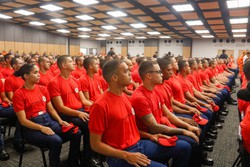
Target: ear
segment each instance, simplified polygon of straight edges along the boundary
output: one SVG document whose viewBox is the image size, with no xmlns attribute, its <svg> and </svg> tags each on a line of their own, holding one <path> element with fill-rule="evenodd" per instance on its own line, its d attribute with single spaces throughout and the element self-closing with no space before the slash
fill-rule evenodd
<svg viewBox="0 0 250 167">
<path fill-rule="evenodd" d="M 24 74 L 24 77 L 25 79 L 28 78 L 28 74 Z"/>
<path fill-rule="evenodd" d="M 112 74 L 112 79 L 115 81 L 117 81 L 118 77 L 115 73 L 113 76 Z"/>
<path fill-rule="evenodd" d="M 62 63 L 62 68 L 66 68 L 66 63 Z"/>
</svg>

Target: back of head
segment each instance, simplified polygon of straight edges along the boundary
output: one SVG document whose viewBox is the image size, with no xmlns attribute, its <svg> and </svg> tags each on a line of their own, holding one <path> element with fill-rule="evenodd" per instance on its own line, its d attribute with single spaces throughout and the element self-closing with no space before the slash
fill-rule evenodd
<svg viewBox="0 0 250 167">
<path fill-rule="evenodd" d="M 189 58 L 188 62 L 190 67 L 192 67 L 195 63 L 196 62 L 194 58 Z"/>
<path fill-rule="evenodd" d="M 10 64 L 13 69 L 15 67 L 12 67 L 18 63 L 18 58 L 14 58 L 16 57 L 12 58 Z"/>
<path fill-rule="evenodd" d="M 87 57 L 89 58 L 85 58 L 83 64 L 84 68 L 87 70 L 88 70 L 90 65 L 92 65 L 93 61 L 94 63 L 95 58 L 91 57 Z"/>
<path fill-rule="evenodd" d="M 5 61 L 10 58 L 12 54 L 11 53 L 7 53 L 4 57 L 4 59 Z"/>
<path fill-rule="evenodd" d="M 144 60 L 145 62 L 145 57 L 140 57 L 136 59 L 137 64 L 140 65 Z"/>
<path fill-rule="evenodd" d="M 140 64 L 139 69 L 139 74 L 142 80 L 144 80 L 146 74 L 150 71 L 152 71 L 154 65 L 158 63 L 157 62 L 149 60 L 145 61 L 144 61 Z"/>
<path fill-rule="evenodd" d="M 243 71 L 246 77 L 247 81 L 249 81 L 250 79 L 250 60 L 249 60 L 245 62 L 243 69 Z"/>
<path fill-rule="evenodd" d="M 14 75 L 18 77 L 21 76 L 23 80 L 25 80 L 24 76 L 25 74 L 29 74 L 32 70 L 34 68 L 35 64 L 25 64 L 21 66 L 20 69 L 14 72 Z"/>
<path fill-rule="evenodd" d="M 179 60 L 178 63 L 179 71 L 181 71 L 186 67 L 187 61 L 183 59 L 181 60 Z"/>
<path fill-rule="evenodd" d="M 41 65 L 41 63 L 45 61 L 45 57 L 44 56 L 40 56 L 38 60 L 38 64 Z"/>
<path fill-rule="evenodd" d="M 164 71 L 171 63 L 171 61 L 167 58 L 159 58 L 158 57 L 157 62 L 161 70 Z"/>
<path fill-rule="evenodd" d="M 63 56 L 59 56 L 57 60 L 57 65 L 60 70 L 62 68 L 62 64 L 66 62 L 68 57 L 71 57 L 67 55 L 61 55 Z"/>
<path fill-rule="evenodd" d="M 103 70 L 103 76 L 107 83 L 110 83 L 111 79 L 112 76 L 117 73 L 119 66 L 122 62 L 122 61 L 118 59 L 113 59 L 115 60 L 110 60 L 105 63 L 102 70 Z"/>
</svg>

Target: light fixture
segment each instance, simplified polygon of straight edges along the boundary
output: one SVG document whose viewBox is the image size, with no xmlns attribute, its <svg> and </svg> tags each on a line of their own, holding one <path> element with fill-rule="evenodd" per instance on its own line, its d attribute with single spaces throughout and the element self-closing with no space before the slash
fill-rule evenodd
<svg viewBox="0 0 250 167">
<path fill-rule="evenodd" d="M 236 33 L 241 32 L 247 32 L 247 29 L 233 29 L 232 32 Z"/>
<path fill-rule="evenodd" d="M 214 36 L 212 35 L 202 35 L 203 38 L 214 38 Z"/>
<path fill-rule="evenodd" d="M 37 26 L 44 26 L 45 24 L 41 22 L 36 21 L 33 21 L 29 22 L 29 24 Z"/>
<path fill-rule="evenodd" d="M 50 11 L 56 11 L 64 9 L 60 7 L 52 4 L 48 4 L 48 5 L 41 6 L 39 7 Z"/>
<path fill-rule="evenodd" d="M 75 2 L 79 3 L 83 5 L 90 5 L 99 3 L 99 1 L 95 0 L 72 0 Z"/>
<path fill-rule="evenodd" d="M 133 24 L 131 24 L 129 25 L 135 28 L 146 28 L 147 26 L 141 23 L 137 23 Z"/>
<path fill-rule="evenodd" d="M 106 38 L 94 38 L 97 40 L 106 40 Z"/>
<path fill-rule="evenodd" d="M 205 34 L 210 32 L 207 30 L 195 30 L 196 33 L 201 34 Z"/>
<path fill-rule="evenodd" d="M 121 33 L 121 35 L 128 36 L 133 36 L 135 34 L 128 32 L 124 32 L 126 33 Z"/>
<path fill-rule="evenodd" d="M 227 0 L 227 4 L 228 8 L 235 8 L 246 7 L 250 6 L 250 1 L 248 0 Z"/>
<path fill-rule="evenodd" d="M 78 35 L 78 37 L 85 38 L 89 38 L 91 36 L 87 35 Z"/>
<path fill-rule="evenodd" d="M 59 29 L 56 31 L 63 33 L 70 33 L 70 31 L 63 29 Z"/>
<path fill-rule="evenodd" d="M 191 4 L 185 4 L 181 5 L 173 5 L 173 8 L 178 12 L 190 11 L 194 11 L 194 9 Z"/>
<path fill-rule="evenodd" d="M 120 11 L 111 11 L 106 13 L 114 17 L 122 17 L 127 16 L 127 14 Z"/>
<path fill-rule="evenodd" d="M 160 36 L 159 38 L 165 39 L 170 38 L 172 37 L 168 36 Z"/>
<path fill-rule="evenodd" d="M 65 23 L 68 21 L 61 19 L 50 19 L 50 21 L 55 22 L 60 24 Z"/>
<path fill-rule="evenodd" d="M 121 39 L 119 40 L 124 39 L 126 38 L 123 37 L 116 37 L 113 39 L 119 39 L 117 40 Z"/>
<path fill-rule="evenodd" d="M 85 27 L 80 27 L 82 28 L 77 28 L 78 30 L 86 32 L 87 31 L 92 31 L 92 29 Z"/>
<path fill-rule="evenodd" d="M 246 37 L 246 34 L 233 34 L 234 37 Z"/>
<path fill-rule="evenodd" d="M 191 21 L 186 21 L 186 25 L 187 24 L 190 26 L 203 25 L 203 23 L 199 20 L 195 20 Z"/>
<path fill-rule="evenodd" d="M 107 34 L 98 34 L 98 36 L 105 37 L 109 37 L 111 35 Z"/>
<path fill-rule="evenodd" d="M 152 35 L 158 35 L 162 33 L 155 31 L 151 32 L 147 32 L 147 34 Z"/>
<path fill-rule="evenodd" d="M 134 37 L 137 39 L 146 39 L 148 37 L 139 36 L 141 37 Z"/>
<path fill-rule="evenodd" d="M 82 20 L 86 20 L 84 21 L 89 20 L 93 20 L 94 18 L 88 15 L 79 15 L 75 17 Z"/>
<path fill-rule="evenodd" d="M 113 30 L 117 29 L 117 28 L 111 25 L 106 25 L 108 26 L 100 26 L 104 29 L 109 30 Z"/>
<path fill-rule="evenodd" d="M 17 10 L 13 12 L 16 13 L 27 16 L 35 14 L 34 12 L 30 12 L 26 10 Z"/>
<path fill-rule="evenodd" d="M 239 24 L 248 23 L 248 18 L 233 18 L 235 19 L 230 19 L 230 23 L 233 24 Z"/>
<path fill-rule="evenodd" d="M 0 18 L 7 19 L 11 19 L 12 17 L 7 15 L 1 14 L 0 13 Z"/>
</svg>

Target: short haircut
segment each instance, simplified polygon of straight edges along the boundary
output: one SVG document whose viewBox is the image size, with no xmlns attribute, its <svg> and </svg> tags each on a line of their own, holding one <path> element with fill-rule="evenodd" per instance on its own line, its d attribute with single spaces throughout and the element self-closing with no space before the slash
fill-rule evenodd
<svg viewBox="0 0 250 167">
<path fill-rule="evenodd" d="M 181 60 L 179 60 L 178 63 L 179 71 L 182 71 L 186 66 L 187 61 L 183 59 Z"/>
<path fill-rule="evenodd" d="M 169 59 L 167 58 L 159 58 L 158 57 L 157 62 L 161 70 L 164 71 L 170 64 L 171 66 L 171 63 Z"/>
<path fill-rule="evenodd" d="M 144 60 L 145 62 L 145 57 L 140 57 L 136 59 L 137 64 L 140 65 Z"/>
<path fill-rule="evenodd" d="M 46 57 L 42 56 L 40 57 L 39 57 L 38 62 L 39 66 L 42 62 L 44 62 Z"/>
<path fill-rule="evenodd" d="M 201 61 L 202 65 L 203 64 L 206 62 L 206 58 L 203 58 Z"/>
<path fill-rule="evenodd" d="M 188 62 L 190 67 L 194 65 L 196 61 L 195 60 L 194 58 L 189 58 Z"/>
<path fill-rule="evenodd" d="M 83 65 L 86 70 L 90 69 L 89 68 L 89 64 L 90 65 L 94 62 L 95 58 L 91 57 L 87 57 L 89 58 L 85 58 L 83 62 Z"/>
<path fill-rule="evenodd" d="M 24 76 L 25 74 L 29 74 L 32 70 L 34 68 L 35 64 L 25 64 L 21 66 L 20 69 L 14 72 L 14 75 L 18 77 L 19 76 L 21 76 L 23 80 L 25 80 Z"/>
<path fill-rule="evenodd" d="M 250 79 L 250 60 L 249 60 L 245 62 L 243 69 L 243 71 L 246 77 L 247 81 L 249 81 Z"/>
<path fill-rule="evenodd" d="M 80 62 L 82 57 L 80 56 L 76 56 L 75 59 L 75 63 L 77 64 L 79 60 Z"/>
<path fill-rule="evenodd" d="M 110 83 L 112 75 L 116 74 L 118 70 L 119 65 L 123 62 L 122 61 L 118 59 L 113 59 L 115 60 L 110 60 L 105 63 L 103 67 L 103 76 L 107 83 Z"/>
<path fill-rule="evenodd" d="M 211 66 L 215 63 L 214 59 L 210 59 L 209 62 L 208 60 L 209 66 Z"/>
<path fill-rule="evenodd" d="M 66 62 L 67 58 L 71 56 L 68 55 L 61 55 L 63 56 L 59 56 L 57 60 L 57 65 L 60 70 L 62 68 L 62 64 Z"/>
<path fill-rule="evenodd" d="M 10 63 L 11 67 L 14 68 L 12 67 L 18 63 L 18 58 L 14 58 L 16 57 L 12 58 L 11 62 Z"/>
<path fill-rule="evenodd" d="M 154 65 L 158 63 L 157 62 L 149 60 L 145 61 L 144 61 L 140 64 L 139 69 L 139 74 L 142 80 L 144 79 L 146 74 L 150 71 L 151 71 Z"/>
<path fill-rule="evenodd" d="M 10 56 L 13 54 L 9 53 L 5 55 L 4 58 L 5 61 L 10 58 Z"/>
</svg>

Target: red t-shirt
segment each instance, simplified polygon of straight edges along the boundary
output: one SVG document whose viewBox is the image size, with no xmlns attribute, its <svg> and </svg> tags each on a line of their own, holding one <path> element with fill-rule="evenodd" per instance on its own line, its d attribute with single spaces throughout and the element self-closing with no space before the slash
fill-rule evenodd
<svg viewBox="0 0 250 167">
<path fill-rule="evenodd" d="M 24 80 L 20 77 L 13 76 L 15 75 L 13 74 L 7 78 L 6 79 L 4 84 L 5 86 L 5 91 L 8 92 L 12 92 L 14 93 L 17 89 L 21 88 L 24 84 Z"/>
<path fill-rule="evenodd" d="M 208 74 L 204 71 L 206 70 L 201 70 L 203 69 L 199 70 L 199 74 L 202 81 L 203 82 L 204 80 L 206 84 L 209 85 L 210 85 L 210 82 Z"/>
<path fill-rule="evenodd" d="M 46 87 L 39 85 L 35 85 L 35 87 L 33 90 L 29 90 L 22 87 L 15 92 L 13 96 L 13 103 L 14 111 L 17 112 L 24 110 L 26 114 L 26 118 L 30 120 L 31 116 L 41 111 L 46 111 L 46 104 L 51 101 L 50 100 L 49 94 Z"/>
<path fill-rule="evenodd" d="M 177 78 L 175 78 L 177 77 L 173 75 L 173 76 L 169 78 L 170 79 L 163 81 L 171 87 L 173 94 L 174 99 L 184 104 L 186 101 L 185 97 L 184 96 L 184 92 L 181 84 Z"/>
<path fill-rule="evenodd" d="M 201 84 L 197 81 L 194 71 L 193 73 L 188 75 L 187 78 L 192 84 L 195 89 L 201 92 L 202 92 L 202 91 L 199 84 Z"/>
<path fill-rule="evenodd" d="M 248 152 L 249 154 L 250 152 L 250 125 L 249 127 L 250 123 L 250 106 L 248 106 L 246 113 L 246 114 L 243 119 L 241 123 L 240 123 L 242 134 L 243 141 L 243 145 L 246 149 Z"/>
<path fill-rule="evenodd" d="M 80 79 L 81 76 L 85 74 L 86 74 L 86 72 L 85 68 L 80 69 L 76 66 L 74 71 L 72 72 L 71 73 L 72 76 L 77 79 Z"/>
<path fill-rule="evenodd" d="M 134 108 L 136 115 L 136 121 L 138 128 L 139 129 L 143 131 L 148 132 L 148 130 L 147 126 L 143 123 L 141 119 L 145 116 L 149 114 L 153 114 L 157 123 L 160 124 L 162 115 L 163 115 L 162 108 L 162 104 L 164 104 L 164 100 L 161 98 L 160 97 L 155 90 L 151 91 L 147 89 L 142 85 L 141 85 L 133 92 L 131 100 L 133 108 Z"/>
<path fill-rule="evenodd" d="M 212 69 L 211 68 L 207 68 L 205 71 L 206 75 L 207 74 L 209 78 L 210 79 L 214 77 L 214 73 Z"/>
<path fill-rule="evenodd" d="M 178 76 L 177 77 L 182 86 L 183 90 L 184 93 L 188 92 L 193 96 L 194 96 L 193 87 L 192 83 L 187 79 L 182 76 L 183 75 L 178 74 Z"/>
<path fill-rule="evenodd" d="M 60 70 L 57 65 L 57 63 L 54 63 L 52 66 L 51 64 L 50 71 L 53 75 L 54 76 L 56 76 L 60 74 Z"/>
<path fill-rule="evenodd" d="M 52 73 L 50 71 L 46 71 L 46 74 L 45 74 L 40 71 L 39 74 L 40 72 L 40 79 L 38 84 L 41 85 L 42 85 L 47 87 L 49 83 L 52 79 L 54 77 Z"/>
<path fill-rule="evenodd" d="M 89 127 L 90 133 L 94 133 L 97 134 L 102 135 L 102 141 L 107 144 L 117 149 L 125 149 L 137 143 L 140 139 L 139 131 L 138 131 L 135 120 L 134 112 L 130 102 L 128 98 L 125 94 L 118 96 L 114 94 L 109 92 L 105 92 L 92 106 L 90 112 Z"/>
<path fill-rule="evenodd" d="M 65 79 L 60 76 L 62 75 L 58 75 L 58 76 L 53 78 L 49 83 L 48 88 L 49 93 L 51 98 L 59 96 L 61 96 L 64 106 L 68 107 L 72 109 L 78 109 L 83 108 L 79 95 L 79 91 L 81 91 L 78 86 L 76 79 L 72 78 L 74 77 L 69 77 L 69 79 Z"/>
<path fill-rule="evenodd" d="M 3 77 L 6 78 L 10 76 L 14 73 L 14 69 L 10 68 L 3 68 L 1 72 L 2 72 Z"/>
<path fill-rule="evenodd" d="M 4 84 L 1 80 L 0 83 L 0 93 L 1 93 L 5 92 L 4 85 Z M 0 95 L 0 105 L 2 102 L 1 96 Z"/>
<path fill-rule="evenodd" d="M 165 105 L 166 105 L 170 112 L 173 112 L 172 104 L 171 102 L 173 95 L 171 88 L 165 83 L 158 85 L 155 87 L 155 91 L 160 95 L 161 95 L 164 100 Z"/>
<path fill-rule="evenodd" d="M 91 101 L 96 101 L 96 99 L 100 97 L 102 88 L 102 86 L 100 82 L 99 77 L 96 75 L 93 76 L 93 78 L 91 78 L 86 74 L 82 75 L 79 81 L 78 84 L 80 88 L 83 92 L 89 92 L 89 96 Z"/>
<path fill-rule="evenodd" d="M 106 91 L 108 88 L 109 87 L 107 82 L 106 81 L 103 77 L 104 76 L 101 76 L 98 78 L 102 86 L 103 91 Z"/>
<path fill-rule="evenodd" d="M 142 82 L 142 81 L 139 74 L 138 69 L 137 69 L 133 71 L 132 74 L 132 80 L 137 83 L 141 84 Z"/>
</svg>

